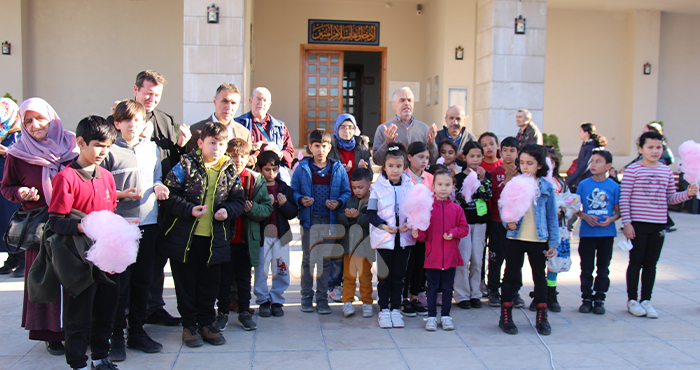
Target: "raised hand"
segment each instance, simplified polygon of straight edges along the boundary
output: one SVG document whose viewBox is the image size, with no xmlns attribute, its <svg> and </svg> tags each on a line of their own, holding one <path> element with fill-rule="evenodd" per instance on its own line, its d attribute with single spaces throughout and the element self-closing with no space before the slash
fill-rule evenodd
<svg viewBox="0 0 700 370">
<path fill-rule="evenodd" d="M 398 136 L 397 130 L 397 126 L 394 124 L 390 124 L 392 125 L 386 126 L 384 128 L 385 142 L 388 143 L 394 141 Z"/>
</svg>

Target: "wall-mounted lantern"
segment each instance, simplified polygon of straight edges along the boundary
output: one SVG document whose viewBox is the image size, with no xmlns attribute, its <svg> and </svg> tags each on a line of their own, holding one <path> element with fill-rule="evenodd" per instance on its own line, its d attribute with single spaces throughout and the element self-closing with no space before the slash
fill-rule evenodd
<svg viewBox="0 0 700 370">
<path fill-rule="evenodd" d="M 646 75 L 650 75 L 651 73 L 651 64 L 647 62 L 647 63 L 644 64 L 643 69 L 643 74 Z"/>
<path fill-rule="evenodd" d="M 210 23 L 219 23 L 219 7 L 218 7 L 214 4 L 213 4 L 207 8 L 207 22 Z"/>
<path fill-rule="evenodd" d="M 2 45 L 2 55 L 11 55 L 11 44 L 7 41 L 6 41 L 0 45 Z"/>
<path fill-rule="evenodd" d="M 455 59 L 458 60 L 463 60 L 464 54 L 464 49 L 460 46 L 458 46 L 455 50 Z"/>
<path fill-rule="evenodd" d="M 525 34 L 526 24 L 526 19 L 521 16 L 523 15 L 519 15 L 519 17 L 515 19 L 515 34 Z"/>
</svg>

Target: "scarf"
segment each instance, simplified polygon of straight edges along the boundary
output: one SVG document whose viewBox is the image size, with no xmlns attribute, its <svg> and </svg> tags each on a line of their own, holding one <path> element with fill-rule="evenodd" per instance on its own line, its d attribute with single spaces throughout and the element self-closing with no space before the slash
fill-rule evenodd
<svg viewBox="0 0 700 370">
<path fill-rule="evenodd" d="M 344 113 L 337 116 L 335 122 L 335 126 L 334 135 L 339 148 L 346 151 L 350 151 L 354 150 L 356 144 L 354 134 L 350 140 L 345 140 L 341 138 L 338 134 L 340 126 L 346 121 L 351 121 L 355 128 L 356 134 L 359 130 L 355 118 L 352 114 Z"/>
<path fill-rule="evenodd" d="M 0 98 L 0 138 L 6 137 L 8 133 L 17 131 L 19 124 L 21 121 L 19 118 L 19 108 L 16 103 L 12 100 L 8 98 Z"/>
<path fill-rule="evenodd" d="M 21 139 L 8 150 L 9 154 L 30 164 L 43 167 L 42 172 L 42 185 L 46 203 L 50 204 L 53 187 L 51 181 L 56 174 L 63 168 L 62 163 L 72 160 L 78 156 L 79 150 L 76 144 L 76 138 L 74 133 L 64 130 L 60 119 L 56 112 L 45 100 L 36 97 L 25 100 L 19 107 L 20 115 L 23 117 L 27 111 L 33 111 L 38 113 L 49 120 L 47 136 L 42 140 L 38 140 L 29 134 L 23 123 L 21 127 Z"/>
</svg>

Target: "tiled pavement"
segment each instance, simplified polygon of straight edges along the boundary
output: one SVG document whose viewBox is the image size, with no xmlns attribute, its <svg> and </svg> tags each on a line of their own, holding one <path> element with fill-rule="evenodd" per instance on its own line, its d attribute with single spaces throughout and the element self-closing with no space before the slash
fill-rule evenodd
<svg viewBox="0 0 700 370">
<path fill-rule="evenodd" d="M 534 321 L 534 313 L 517 311 L 513 314 L 521 333 L 512 337 L 502 333 L 497 325 L 499 311 L 485 305 L 482 309 L 462 310 L 453 305 L 454 331 L 425 332 L 422 318 L 405 318 L 406 328 L 385 330 L 377 327 L 376 316 L 368 320 L 358 315 L 345 319 L 340 305 L 332 305 L 332 315 L 324 316 L 299 312 L 299 290 L 300 246 L 295 246 L 291 266 L 293 277 L 283 318 L 257 318 L 258 331 L 245 332 L 233 323 L 225 333 L 227 344 L 217 347 L 207 345 L 192 350 L 182 344 L 180 328 L 146 326 L 152 337 L 164 345 L 162 353 L 148 354 L 127 350 L 128 359 L 118 365 L 120 369 L 306 369 L 348 369 L 369 367 L 383 369 L 532 369 L 550 369 L 549 353 L 525 318 L 526 313 Z M 604 316 L 586 315 L 576 312 L 580 303 L 578 257 L 574 249 L 573 271 L 559 275 L 561 313 L 549 315 L 553 333 L 543 339 L 551 349 L 556 369 L 700 369 L 700 244 L 699 215 L 671 213 L 680 231 L 668 235 L 659 265 L 653 301 L 660 315 L 658 320 L 633 317 L 625 310 L 626 292 L 624 275 L 627 264 L 626 254 L 616 248 L 611 266 L 611 287 L 606 304 L 608 311 Z M 0 278 L 0 369 L 66 369 L 64 358 L 47 355 L 43 344 L 27 340 L 27 333 L 19 326 L 22 303 L 22 281 L 4 276 Z M 167 310 L 177 313 L 172 280 L 168 279 L 166 293 Z M 528 282 L 529 271 L 525 269 L 526 284 L 522 291 L 525 297 L 533 284 Z M 577 248 L 577 240 L 572 240 L 572 248 Z"/>
</svg>

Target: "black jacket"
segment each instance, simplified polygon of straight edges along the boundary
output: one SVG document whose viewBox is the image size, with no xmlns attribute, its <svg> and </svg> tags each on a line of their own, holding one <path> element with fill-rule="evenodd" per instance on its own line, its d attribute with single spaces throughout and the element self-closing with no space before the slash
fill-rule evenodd
<svg viewBox="0 0 700 370">
<path fill-rule="evenodd" d="M 148 113 L 146 121 L 151 120 L 154 124 L 154 129 L 152 139 L 160 149 L 161 164 L 164 178 L 169 173 L 173 166 L 179 163 L 181 155 L 186 153 L 185 148 L 177 146 L 177 133 L 175 129 L 175 124 L 172 116 L 155 108 L 152 112 Z"/>
<path fill-rule="evenodd" d="M 298 213 L 298 208 L 294 201 L 294 196 L 291 187 L 278 178 L 274 181 L 279 185 L 279 194 L 284 194 L 287 199 L 287 201 L 281 208 L 275 199 L 273 212 L 276 212 L 277 216 L 277 237 L 280 238 L 280 244 L 284 245 L 290 243 L 292 240 L 292 233 L 289 221 L 297 217 Z"/>
<path fill-rule="evenodd" d="M 369 234 L 369 219 L 367 216 L 367 206 L 368 202 L 364 202 L 361 208 L 360 205 L 361 200 L 356 196 L 351 196 L 338 214 L 338 223 L 345 227 L 345 234 L 342 240 L 343 249 L 345 254 L 354 254 L 366 258 L 371 261 L 374 261 L 374 250 L 371 248 Z M 359 216 L 356 218 L 348 218 L 345 214 L 345 209 L 359 209 Z M 357 226 L 361 227 L 361 234 L 360 231 Z"/>
<path fill-rule="evenodd" d="M 585 179 L 592 176 L 592 175 L 588 167 L 588 163 L 593 153 L 593 150 L 597 148 L 598 146 L 594 140 L 588 140 L 582 144 L 577 160 L 577 165 L 576 169 L 573 174 L 566 178 L 566 184 L 571 187 L 577 187 L 580 182 Z"/>
</svg>

